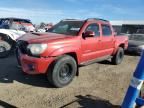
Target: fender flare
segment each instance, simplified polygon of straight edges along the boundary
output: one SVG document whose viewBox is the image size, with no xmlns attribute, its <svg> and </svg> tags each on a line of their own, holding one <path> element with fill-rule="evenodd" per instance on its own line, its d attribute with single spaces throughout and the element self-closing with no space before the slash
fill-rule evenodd
<svg viewBox="0 0 144 108">
<path fill-rule="evenodd" d="M 117 52 L 118 48 L 122 46 L 123 44 L 124 46 L 122 47 L 125 51 L 125 44 L 126 43 L 118 43 L 116 44 L 115 45 L 115 51 L 114 49 L 113 54 L 115 54 Z"/>
<path fill-rule="evenodd" d="M 62 47 L 58 49 L 55 50 L 48 55 L 52 57 L 56 57 L 66 54 L 73 54 L 73 52 L 76 56 L 76 59 L 79 64 L 80 59 L 78 58 L 80 58 L 80 54 L 78 53 L 79 51 L 78 52 L 79 48 L 75 48 L 70 46 L 65 46 L 67 47 Z"/>
<path fill-rule="evenodd" d="M 70 55 L 73 54 L 75 55 L 74 59 L 76 60 L 78 66 L 80 63 L 80 55 L 82 54 L 78 53 L 81 51 L 77 51 L 81 48 L 72 47 L 66 46 L 68 47 L 64 47 L 54 50 L 51 54 L 50 52 L 50 56 L 54 57 L 58 57 L 63 55 L 66 54 Z M 76 76 L 79 76 L 79 69 L 77 65 L 77 69 Z"/>
</svg>

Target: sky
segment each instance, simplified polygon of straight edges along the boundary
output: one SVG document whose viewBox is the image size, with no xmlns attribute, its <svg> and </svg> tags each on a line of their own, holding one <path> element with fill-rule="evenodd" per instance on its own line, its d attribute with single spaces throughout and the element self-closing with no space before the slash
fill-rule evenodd
<svg viewBox="0 0 144 108">
<path fill-rule="evenodd" d="M 41 22 L 50 23 L 48 22 L 56 23 L 60 21 L 61 19 L 65 19 L 69 18 L 74 19 L 78 19 L 97 18 L 101 18 L 109 20 L 144 20 L 144 0 L 0 0 L 0 17 L 12 17 L 25 18 L 30 19 L 33 23 L 37 24 Z"/>
</svg>

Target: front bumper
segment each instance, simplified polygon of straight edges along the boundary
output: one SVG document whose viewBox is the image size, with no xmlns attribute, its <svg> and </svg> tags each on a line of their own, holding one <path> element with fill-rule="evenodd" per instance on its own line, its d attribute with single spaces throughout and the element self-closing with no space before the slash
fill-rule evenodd
<svg viewBox="0 0 144 108">
<path fill-rule="evenodd" d="M 27 73 L 28 74 L 45 74 L 48 70 L 49 65 L 54 61 L 54 57 L 42 58 L 44 57 L 39 58 L 28 56 L 29 55 L 20 54 L 20 60 L 23 72 Z"/>
<path fill-rule="evenodd" d="M 131 53 L 135 53 L 141 55 L 141 54 L 143 50 L 137 47 L 128 47 L 127 51 Z"/>
</svg>

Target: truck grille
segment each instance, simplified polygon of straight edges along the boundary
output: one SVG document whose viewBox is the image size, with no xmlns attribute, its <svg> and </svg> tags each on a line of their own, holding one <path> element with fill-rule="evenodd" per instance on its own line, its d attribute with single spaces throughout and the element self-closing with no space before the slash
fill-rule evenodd
<svg viewBox="0 0 144 108">
<path fill-rule="evenodd" d="M 17 42 L 17 45 L 18 47 L 21 52 L 21 53 L 26 54 L 28 54 L 27 48 L 28 44 L 28 42 L 20 40 Z"/>
</svg>

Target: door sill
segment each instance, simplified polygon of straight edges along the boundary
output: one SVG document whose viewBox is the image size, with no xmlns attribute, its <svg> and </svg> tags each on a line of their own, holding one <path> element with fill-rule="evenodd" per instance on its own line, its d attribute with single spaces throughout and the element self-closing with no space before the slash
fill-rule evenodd
<svg viewBox="0 0 144 108">
<path fill-rule="evenodd" d="M 83 66 L 88 65 L 99 62 L 112 58 L 112 56 L 108 55 L 109 56 L 105 56 L 91 60 L 84 62 L 83 62 L 78 65 Z"/>
</svg>

